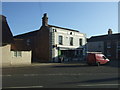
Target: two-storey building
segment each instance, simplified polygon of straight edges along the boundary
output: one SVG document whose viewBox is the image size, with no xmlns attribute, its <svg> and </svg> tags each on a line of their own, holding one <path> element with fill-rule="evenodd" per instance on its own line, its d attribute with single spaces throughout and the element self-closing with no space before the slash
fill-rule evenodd
<svg viewBox="0 0 120 90">
<path fill-rule="evenodd" d="M 58 59 L 62 58 L 60 57 L 64 58 L 65 61 L 74 60 L 78 60 L 82 59 L 82 58 L 85 54 L 85 49 L 86 39 L 86 35 L 82 33 L 78 32 L 80 31 L 64 28 L 60 27 L 51 25 L 49 25 L 50 29 L 50 51 L 52 55 L 51 54 L 51 59 L 52 57 L 53 61 L 58 61 Z"/>
<path fill-rule="evenodd" d="M 36 30 L 32 32 L 30 32 L 23 34 L 15 36 L 14 35 L 14 40 L 15 38 L 17 46 L 16 49 L 20 48 L 19 47 L 23 48 L 27 48 L 32 50 L 32 57 L 34 63 L 34 61 L 45 62 L 59 62 L 60 58 L 62 57 L 67 61 L 71 59 L 72 60 L 76 58 L 78 60 L 80 60 L 83 56 L 85 53 L 86 36 L 85 34 L 80 32 L 77 30 L 70 29 L 56 26 L 48 24 L 48 18 L 46 13 L 45 13 L 42 19 L 42 25 L 39 30 Z M 19 40 L 17 39 L 22 39 L 23 41 L 18 41 Z M 17 41 L 20 43 L 18 45 Z"/>
<path fill-rule="evenodd" d="M 113 34 L 111 29 L 109 29 L 108 32 L 108 34 L 104 35 L 96 36 L 92 36 L 92 37 L 88 39 L 87 48 L 88 51 L 91 52 L 98 52 L 96 51 L 101 52 L 107 56 L 105 57 L 107 57 L 112 60 L 119 60 L 120 58 L 120 33 Z"/>
</svg>

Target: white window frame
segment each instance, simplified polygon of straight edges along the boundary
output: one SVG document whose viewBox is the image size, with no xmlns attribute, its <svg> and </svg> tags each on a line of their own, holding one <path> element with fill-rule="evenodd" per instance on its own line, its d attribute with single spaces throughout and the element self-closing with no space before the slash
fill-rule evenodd
<svg viewBox="0 0 120 90">
<path fill-rule="evenodd" d="M 60 35 L 58 37 L 58 43 L 59 45 L 63 45 L 63 37 L 64 36 Z"/>
<path fill-rule="evenodd" d="M 69 38 L 70 40 L 69 44 L 70 42 L 70 46 L 74 46 L 73 45 L 74 38 L 72 37 Z"/>
<path fill-rule="evenodd" d="M 14 57 L 22 57 L 22 51 L 14 51 Z"/>
<path fill-rule="evenodd" d="M 81 38 L 79 38 L 79 46 L 82 46 L 83 44 L 83 39 Z"/>
</svg>

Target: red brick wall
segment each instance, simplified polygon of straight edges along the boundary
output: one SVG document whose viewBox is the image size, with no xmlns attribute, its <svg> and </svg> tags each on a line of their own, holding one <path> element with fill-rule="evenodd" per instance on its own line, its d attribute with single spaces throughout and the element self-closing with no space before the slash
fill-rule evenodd
<svg viewBox="0 0 120 90">
<path fill-rule="evenodd" d="M 37 59 L 38 57 L 41 61 L 42 62 L 49 62 L 49 28 L 46 26 L 42 26 L 39 32 L 38 31 L 37 40 L 37 47 L 36 51 Z"/>
</svg>

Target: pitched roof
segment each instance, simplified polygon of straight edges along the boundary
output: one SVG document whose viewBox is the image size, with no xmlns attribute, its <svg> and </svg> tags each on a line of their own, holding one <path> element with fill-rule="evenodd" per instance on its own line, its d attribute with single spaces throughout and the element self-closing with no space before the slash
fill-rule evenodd
<svg viewBox="0 0 120 90">
<path fill-rule="evenodd" d="M 0 22 L 2 22 L 2 28 L 0 28 L 0 32 L 2 35 L 2 45 L 10 44 L 13 43 L 14 39 L 13 41 L 13 35 L 10 29 L 5 16 L 1 15 L 0 16 Z M 0 25 L 1 25 L 1 24 L 0 23 Z M 0 41 L 0 43 L 1 43 L 1 42 Z"/>
<path fill-rule="evenodd" d="M 13 37 L 15 38 L 22 38 L 32 36 L 34 36 L 38 34 L 36 33 L 40 30 L 34 30 L 36 31 L 29 32 L 22 34 L 20 34 Z M 72 31 L 79 32 L 79 31 L 71 29 L 60 27 L 52 25 L 48 25 L 48 27 L 54 27 L 67 30 Z"/>
<path fill-rule="evenodd" d="M 78 32 L 80 31 L 76 30 L 65 28 L 57 26 L 51 25 L 47 25 L 50 27 L 54 27 L 67 30 L 72 31 Z"/>
<path fill-rule="evenodd" d="M 36 31 L 29 32 L 22 34 L 20 34 L 13 37 L 16 38 L 20 38 L 18 39 L 22 38 L 21 39 L 25 37 L 34 36 L 36 36 L 38 31 L 40 30 L 34 30 Z"/>
<path fill-rule="evenodd" d="M 117 34 L 106 35 L 96 36 L 92 36 L 92 37 L 88 39 L 88 42 L 101 41 L 112 40 L 116 40 L 114 39 L 120 40 L 120 33 L 115 33 Z"/>
</svg>

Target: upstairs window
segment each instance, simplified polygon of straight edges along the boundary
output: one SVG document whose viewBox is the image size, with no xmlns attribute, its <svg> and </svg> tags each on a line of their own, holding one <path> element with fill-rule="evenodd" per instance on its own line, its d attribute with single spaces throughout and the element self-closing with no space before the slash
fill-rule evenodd
<svg viewBox="0 0 120 90">
<path fill-rule="evenodd" d="M 27 44 L 27 46 L 29 46 L 31 42 L 30 38 L 29 40 L 28 38 L 26 42 Z"/>
<path fill-rule="evenodd" d="M 111 43 L 109 42 L 107 42 L 107 48 L 111 48 Z"/>
<path fill-rule="evenodd" d="M 118 42 L 118 46 L 117 46 L 120 50 L 120 42 Z"/>
<path fill-rule="evenodd" d="M 73 46 L 73 37 L 70 37 L 70 45 Z"/>
<path fill-rule="evenodd" d="M 59 43 L 58 41 L 59 45 L 63 45 L 63 36 L 59 36 L 59 41 L 58 39 Z"/>
<path fill-rule="evenodd" d="M 83 43 L 82 39 L 79 39 L 79 45 L 82 46 L 82 41 Z"/>
<path fill-rule="evenodd" d="M 72 32 L 70 32 L 70 35 L 72 35 Z"/>
<path fill-rule="evenodd" d="M 110 51 L 108 49 L 107 51 L 107 56 L 110 57 L 111 55 Z"/>
<path fill-rule="evenodd" d="M 117 50 L 120 51 L 120 41 L 118 41 L 117 44 Z"/>
</svg>

